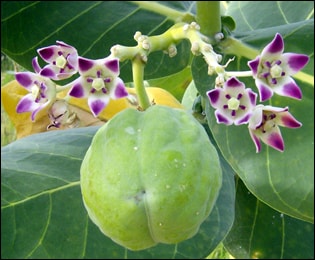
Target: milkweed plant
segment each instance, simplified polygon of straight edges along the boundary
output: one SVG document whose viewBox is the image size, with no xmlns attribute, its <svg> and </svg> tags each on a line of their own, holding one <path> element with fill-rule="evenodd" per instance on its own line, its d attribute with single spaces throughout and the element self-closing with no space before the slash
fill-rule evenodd
<svg viewBox="0 0 315 260">
<path fill-rule="evenodd" d="M 313 106 L 314 102 L 313 73 L 314 40 L 313 3 L 307 2 L 248 2 L 136 2 L 26 2 L 20 6 L 17 2 L 2 1 L 2 52 L 26 69 L 14 72 L 14 80 L 2 89 L 2 104 L 21 133 L 25 127 L 33 130 L 2 148 L 2 208 L 1 235 L 2 257 L 7 258 L 135 258 L 207 258 L 217 258 L 219 245 L 226 254 L 238 258 L 313 258 L 313 175 Z M 80 166 L 89 146 L 97 146 L 91 140 L 99 128 L 110 123 L 126 110 L 132 109 L 144 113 L 156 106 L 176 107 L 192 115 L 205 130 L 211 143 L 216 149 L 221 167 L 222 181 L 214 198 L 214 204 L 194 235 L 174 243 L 162 243 L 136 251 L 104 234 L 97 228 L 99 221 L 82 200 L 80 193 Z M 179 128 L 176 132 L 163 125 L 170 125 L 169 119 L 163 119 L 151 134 L 152 142 L 150 156 L 158 161 L 165 148 L 155 149 L 154 137 L 169 135 L 169 145 L 188 130 Z M 140 168 L 134 165 L 122 143 L 115 164 L 125 161 L 136 171 L 143 172 L 148 162 L 142 160 Z M 139 224 L 139 228 L 148 221 L 153 239 L 159 237 L 150 222 L 152 205 L 147 203 L 145 207 L 147 221 Z M 155 202 L 161 193 L 176 201 L 168 189 L 177 183 L 176 178 L 166 185 L 166 190 L 155 191 Z M 167 98 L 172 97 L 172 104 L 163 103 L 166 98 L 159 92 L 152 96 L 148 90 L 153 87 L 167 91 Z M 181 145 L 182 154 L 186 154 L 192 141 L 186 133 L 187 140 Z M 34 31 L 26 32 L 25 24 L 30 16 L 34 21 Z M 180 164 L 178 157 L 170 158 L 161 165 Z M 83 121 L 87 113 L 98 125 L 91 126 Z M 137 131 L 132 126 L 125 129 L 125 135 L 135 136 Z M 116 143 L 127 139 L 118 136 L 118 129 L 111 134 Z M 170 174 L 184 174 L 174 168 L 163 177 L 168 180 Z M 132 189 L 134 181 L 130 176 L 129 187 L 116 186 L 125 190 Z M 129 224 L 124 222 L 123 226 L 127 230 L 133 225 L 138 225 L 130 220 Z M 175 210 L 179 216 L 186 210 L 184 205 Z M 96 158 L 89 156 L 90 165 L 96 165 Z M 197 167 L 191 171 L 192 175 L 202 174 Z M 167 232 L 170 236 L 178 231 L 171 227 Z M 152 158 L 148 169 L 156 169 Z M 88 166 L 92 174 L 98 166 Z M 103 203 L 115 209 L 110 200 Z M 168 218 L 176 219 L 171 209 Z M 105 117 L 110 109 L 114 115 Z M 201 143 L 199 152 L 206 151 Z M 129 211 L 128 215 L 131 220 L 134 214 Z M 161 181 L 152 176 L 152 182 Z M 137 138 L 144 138 L 144 131 Z M 62 9 L 64 17 L 58 17 Z M 111 170 L 103 168 L 104 174 Z M 177 192 L 183 192 L 184 186 Z"/>
</svg>

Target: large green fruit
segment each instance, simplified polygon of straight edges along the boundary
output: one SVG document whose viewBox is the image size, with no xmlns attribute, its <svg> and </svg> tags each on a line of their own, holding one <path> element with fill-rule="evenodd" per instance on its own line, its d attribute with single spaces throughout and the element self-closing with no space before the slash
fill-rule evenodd
<svg viewBox="0 0 315 260">
<path fill-rule="evenodd" d="M 216 201 L 222 182 L 222 174 L 217 153 L 210 141 L 204 129 L 194 117 L 183 110 L 163 106 L 155 105 L 142 112 L 132 109 L 127 109 L 119 113 L 97 131 L 81 165 L 81 186 L 84 203 L 90 217 L 103 233 L 119 244 L 131 250 L 140 250 L 148 248 L 160 243 L 174 244 L 192 237 L 197 233 L 201 224 L 209 215 Z"/>
</svg>

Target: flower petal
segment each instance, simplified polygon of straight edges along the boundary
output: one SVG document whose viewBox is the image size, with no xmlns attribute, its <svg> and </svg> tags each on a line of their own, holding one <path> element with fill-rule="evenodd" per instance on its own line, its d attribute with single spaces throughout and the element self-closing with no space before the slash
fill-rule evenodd
<svg viewBox="0 0 315 260">
<path fill-rule="evenodd" d="M 59 55 L 58 56 L 58 51 L 61 49 L 58 46 L 54 45 L 50 46 L 49 46 L 42 48 L 38 49 L 37 51 L 38 53 L 45 62 L 50 63 L 54 61 Z"/>
<path fill-rule="evenodd" d="M 15 76 L 16 80 L 24 87 L 28 89 L 30 89 L 32 87 L 34 78 L 34 73 L 28 72 L 19 72 L 15 74 Z"/>
<path fill-rule="evenodd" d="M 222 94 L 222 89 L 220 88 L 215 88 L 217 89 L 213 89 L 207 92 L 207 94 L 209 98 L 211 104 L 214 108 L 218 108 L 220 101 L 219 103 L 221 92 Z"/>
<path fill-rule="evenodd" d="M 256 147 L 256 153 L 259 153 L 261 150 L 261 145 L 259 137 L 256 135 L 255 134 L 253 130 L 249 129 L 250 136 L 254 143 Z"/>
<path fill-rule="evenodd" d="M 57 73 L 58 75 L 59 70 L 58 68 L 50 65 L 45 66 L 40 72 L 40 75 L 46 77 L 48 77 L 55 80 L 58 80 Z"/>
<path fill-rule="evenodd" d="M 40 106 L 39 105 L 39 104 L 34 102 L 34 99 L 31 93 L 30 93 L 28 94 L 27 94 L 22 98 L 21 99 L 17 105 L 16 110 L 17 113 L 22 113 L 32 111 Z"/>
<path fill-rule="evenodd" d="M 96 95 L 90 94 L 88 100 L 88 104 L 92 113 L 95 116 L 93 117 L 97 117 L 100 112 L 106 107 L 109 102 L 110 99 L 108 95 Z"/>
<path fill-rule="evenodd" d="M 259 65 L 260 61 L 260 56 L 257 56 L 255 59 L 248 62 L 248 66 L 249 66 L 253 73 L 253 76 L 256 77 L 257 75 Z"/>
<path fill-rule="evenodd" d="M 268 111 L 278 113 L 288 111 L 288 107 L 283 108 L 281 107 L 276 107 L 269 105 L 258 105 L 261 106 L 264 111 Z"/>
<path fill-rule="evenodd" d="M 78 60 L 78 66 L 80 74 L 82 73 L 83 74 L 90 70 L 93 66 L 96 66 L 96 62 L 93 60 L 85 58 L 79 57 Z"/>
<path fill-rule="evenodd" d="M 41 68 L 38 62 L 38 57 L 37 56 L 33 58 L 32 61 L 32 66 L 35 72 L 38 73 L 41 71 Z"/>
<path fill-rule="evenodd" d="M 280 130 L 278 126 L 275 126 L 272 130 L 268 131 L 268 133 L 263 134 L 260 136 L 262 141 L 266 144 L 279 151 L 282 152 L 284 151 L 284 144 L 282 136 Z"/>
<path fill-rule="evenodd" d="M 250 105 L 255 106 L 257 101 L 257 94 L 252 91 L 251 89 L 247 89 L 246 91 L 248 94 L 249 99 L 250 103 Z"/>
<path fill-rule="evenodd" d="M 237 94 L 244 92 L 245 88 L 245 84 L 241 82 L 235 77 L 231 77 L 225 82 L 224 87 L 223 87 L 226 92 L 227 93 L 231 96 L 236 97 L 239 95 Z"/>
<path fill-rule="evenodd" d="M 256 129 L 261 125 L 262 121 L 263 111 L 264 105 L 259 104 L 259 105 L 256 106 L 253 111 L 252 114 L 251 118 L 250 118 L 248 127 L 251 129 L 255 130 Z"/>
<path fill-rule="evenodd" d="M 37 108 L 32 111 L 31 118 L 32 121 L 35 121 L 35 117 L 37 113 L 45 107 L 48 103 L 48 102 L 44 104 L 40 104 Z"/>
<path fill-rule="evenodd" d="M 128 93 L 126 89 L 123 81 L 119 78 L 115 78 L 115 79 L 112 84 L 113 84 L 114 87 L 112 93 L 111 91 L 111 95 L 112 99 L 117 99 L 127 97 L 129 93 Z"/>
<path fill-rule="evenodd" d="M 263 50 L 261 54 L 262 57 L 278 56 L 282 54 L 284 49 L 284 44 L 282 36 L 278 33 L 277 33 L 274 38 Z"/>
<path fill-rule="evenodd" d="M 68 48 L 74 51 L 76 50 L 74 47 L 62 41 L 57 41 L 59 40 L 56 41 L 57 45 L 60 45 L 58 46 Z"/>
<path fill-rule="evenodd" d="M 117 59 L 110 59 L 105 61 L 105 66 L 110 70 L 115 73 L 118 73 L 119 71 L 119 60 Z"/>
<path fill-rule="evenodd" d="M 78 57 L 77 53 L 74 53 L 70 54 L 67 58 L 68 64 L 69 62 L 68 66 L 70 65 L 75 72 L 74 73 L 77 71 L 78 67 Z"/>
<path fill-rule="evenodd" d="M 54 80 L 59 80 L 66 79 L 70 77 L 74 74 L 76 73 L 76 71 L 68 72 L 66 72 L 60 73 L 60 68 L 57 67 L 49 64 L 50 65 L 46 65 L 40 72 L 40 75 L 46 77 L 50 78 Z"/>
<path fill-rule="evenodd" d="M 233 124 L 233 120 L 232 120 L 228 117 L 222 113 L 221 114 L 219 110 L 217 110 L 216 109 L 215 114 L 217 121 L 217 123 L 220 123 L 218 124 L 222 123 L 227 125 L 231 125 Z"/>
<path fill-rule="evenodd" d="M 277 124 L 284 127 L 293 128 L 298 128 L 302 126 L 302 123 L 298 121 L 287 111 L 286 112 L 280 113 L 279 114 L 279 119 L 277 120 Z"/>
<path fill-rule="evenodd" d="M 80 78 L 77 79 L 79 80 L 77 80 L 73 83 L 73 87 L 70 90 L 68 94 L 71 96 L 78 98 L 82 98 L 87 96 L 88 95 L 88 91 L 86 91 L 86 89 L 84 87 Z"/>
<path fill-rule="evenodd" d="M 273 96 L 273 90 L 265 83 L 261 80 L 257 78 L 255 81 L 256 86 L 259 92 L 260 100 L 260 102 L 263 102 L 269 99 Z"/>
<path fill-rule="evenodd" d="M 281 58 L 284 70 L 288 76 L 290 75 L 294 75 L 305 67 L 309 60 L 309 58 L 308 56 L 303 54 L 289 53 L 284 53 Z"/>
<path fill-rule="evenodd" d="M 298 100 L 302 99 L 302 93 L 299 87 L 291 77 L 286 77 L 281 81 L 281 85 L 280 83 L 275 87 L 274 87 L 273 91 L 279 95 L 284 96 L 290 97 Z"/>
<path fill-rule="evenodd" d="M 247 124 L 252 115 L 251 113 L 246 113 L 243 117 L 239 119 L 234 121 L 234 124 L 237 125 Z"/>
</svg>

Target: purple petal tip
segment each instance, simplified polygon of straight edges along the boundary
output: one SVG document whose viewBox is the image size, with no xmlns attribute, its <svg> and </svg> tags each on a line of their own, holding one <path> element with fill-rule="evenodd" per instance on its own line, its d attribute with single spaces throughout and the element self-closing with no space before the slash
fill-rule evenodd
<svg viewBox="0 0 315 260">
<path fill-rule="evenodd" d="M 260 63 L 260 58 L 259 55 L 256 59 L 248 62 L 248 65 L 252 71 L 254 76 L 256 76 L 258 71 L 259 61 Z"/>
<path fill-rule="evenodd" d="M 266 51 L 270 53 L 275 53 L 282 52 L 284 48 L 284 44 L 282 36 L 278 33 L 277 33 L 272 42 L 266 46 Z"/>
<path fill-rule="evenodd" d="M 273 94 L 273 91 L 268 87 L 259 83 L 256 83 L 257 86 L 259 91 L 260 97 L 260 101 L 263 102 L 271 98 Z"/>
<path fill-rule="evenodd" d="M 22 99 L 21 99 L 16 108 L 16 112 L 19 113 L 29 112 L 31 109 L 33 102 L 34 101 L 29 98 L 25 97 Z"/>
<path fill-rule="evenodd" d="M 216 111 L 215 114 L 217 121 L 217 123 L 222 123 L 227 125 L 231 125 L 232 123 L 233 122 L 221 114 Z"/>
<path fill-rule="evenodd" d="M 119 71 L 119 63 L 118 59 L 112 59 L 114 60 L 110 60 L 106 62 L 105 61 L 105 66 L 109 69 L 115 73 L 118 73 Z"/>
<path fill-rule="evenodd" d="M 250 135 L 255 145 L 256 149 L 256 153 L 259 153 L 261 150 L 261 144 L 259 138 L 251 132 L 250 131 Z"/>
<path fill-rule="evenodd" d="M 77 98 L 81 98 L 84 97 L 84 90 L 82 85 L 80 84 L 75 84 L 69 92 L 69 95 Z"/>
<path fill-rule="evenodd" d="M 218 89 L 214 89 L 209 91 L 208 90 L 207 94 L 212 105 L 215 105 L 219 99 L 220 94 L 220 90 Z"/>
<path fill-rule="evenodd" d="M 269 145 L 275 149 L 281 152 L 285 151 L 284 150 L 284 143 L 281 135 L 275 133 L 271 135 L 270 136 L 267 141 L 268 141 L 268 145 Z"/>
<path fill-rule="evenodd" d="M 47 67 L 45 68 L 43 68 L 40 73 L 41 76 L 49 77 L 50 78 L 54 78 L 56 77 L 56 73 L 51 69 Z"/>
<path fill-rule="evenodd" d="M 16 79 L 22 86 L 27 87 L 31 86 L 31 85 L 33 82 L 32 78 L 29 72 L 22 72 L 20 73 L 16 73 L 15 76 Z"/>
<path fill-rule="evenodd" d="M 94 63 L 92 60 L 87 59 L 83 58 L 79 58 L 78 60 L 78 64 L 80 71 L 84 72 L 88 70 L 93 67 Z"/>
<path fill-rule="evenodd" d="M 92 112 L 95 117 L 105 108 L 106 105 L 107 104 L 100 100 L 96 100 L 94 101 L 90 104 L 90 108 Z"/>
<path fill-rule="evenodd" d="M 283 92 L 285 95 L 299 100 L 302 99 L 302 93 L 300 89 L 294 82 L 291 82 L 283 86 Z"/>
<path fill-rule="evenodd" d="M 128 93 L 123 83 L 121 82 L 122 83 L 118 83 L 117 87 L 116 85 L 115 94 L 116 98 L 122 98 L 128 96 Z"/>
<path fill-rule="evenodd" d="M 310 58 L 306 55 L 298 54 L 290 54 L 288 61 L 288 64 L 291 69 L 295 71 L 298 71 L 302 69 L 308 63 L 309 59 Z"/>
<path fill-rule="evenodd" d="M 236 79 L 238 78 L 233 77 L 229 79 L 226 81 L 226 86 L 229 87 L 238 87 L 243 86 L 243 83 L 238 80 Z"/>
<path fill-rule="evenodd" d="M 302 126 L 302 123 L 301 123 L 294 118 L 289 114 L 285 115 L 283 115 L 281 119 L 283 125 L 289 128 L 298 128 Z"/>
<path fill-rule="evenodd" d="M 46 48 L 39 49 L 38 52 L 41 57 L 45 60 L 49 60 L 54 54 L 54 49 L 51 47 L 44 47 Z"/>
</svg>

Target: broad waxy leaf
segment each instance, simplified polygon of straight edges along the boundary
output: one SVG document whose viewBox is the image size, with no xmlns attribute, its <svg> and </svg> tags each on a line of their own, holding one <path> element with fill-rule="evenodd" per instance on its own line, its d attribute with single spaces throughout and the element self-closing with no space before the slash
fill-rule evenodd
<svg viewBox="0 0 315 260">
<path fill-rule="evenodd" d="M 235 21 L 236 27 L 231 35 L 259 51 L 279 32 L 285 37 L 285 52 L 303 53 L 310 56 L 310 62 L 297 77 L 303 94 L 303 101 L 294 101 L 287 98 L 273 97 L 270 106 L 289 106 L 290 111 L 304 126 L 299 129 L 281 128 L 286 147 L 284 154 L 264 145 L 260 154 L 255 154 L 255 146 L 251 140 L 246 126 L 228 127 L 216 124 L 213 112 L 206 97 L 200 101 L 206 104 L 205 110 L 210 128 L 209 137 L 217 145 L 225 158 L 220 158 L 224 175 L 222 190 L 213 211 L 195 237 L 176 245 L 161 245 L 138 252 L 133 252 L 119 246 L 103 235 L 89 219 L 82 203 L 79 181 L 80 164 L 97 127 L 43 133 L 22 139 L 2 148 L 2 170 L 1 258 L 177 258 L 205 258 L 229 232 L 234 218 L 234 187 L 233 170 L 240 177 L 248 189 L 256 198 L 250 195 L 250 201 L 255 201 L 261 214 L 257 218 L 257 229 L 245 230 L 245 236 L 250 232 L 265 229 L 264 219 L 271 220 L 275 215 L 278 234 L 271 233 L 285 245 L 280 254 L 277 245 L 275 257 L 310 256 L 314 255 L 308 243 L 304 243 L 303 232 L 308 235 L 313 226 L 296 218 L 313 223 L 314 197 L 313 137 L 314 133 L 314 85 L 313 81 L 314 63 L 314 41 L 313 2 L 278 2 L 231 2 L 227 6 L 226 15 Z M 95 1 L 57 2 L 1 1 L 1 51 L 32 72 L 31 60 L 37 53 L 37 48 L 55 44 L 56 40 L 61 40 L 76 47 L 80 55 L 92 59 L 102 58 L 110 54 L 110 47 L 116 44 L 135 47 L 134 32 L 139 31 L 147 35 L 159 35 L 174 24 L 174 17 L 166 17 L 144 7 L 141 2 Z M 191 80 L 190 69 L 191 57 L 189 44 L 184 41 L 177 46 L 177 54 L 173 59 L 161 52 L 151 53 L 145 70 L 145 77 L 151 84 L 169 90 L 179 101 Z M 258 250 L 264 249 L 270 244 L 252 232 L 251 248 L 247 241 L 238 243 L 240 231 L 234 227 L 225 241 L 227 247 L 235 257 L 262 256 L 252 254 Z M 208 76 L 204 60 L 199 57 L 192 63 L 193 82 L 202 96 L 213 87 L 214 78 Z M 249 70 L 246 64 L 249 57 L 229 50 L 223 40 L 217 47 L 218 53 L 226 53 L 238 57 L 226 70 Z M 175 9 L 177 18 L 186 13 L 189 20 L 195 11 L 195 2 L 185 1 L 168 1 L 160 4 Z M 132 82 L 130 60 L 120 63 L 122 80 Z M 251 212 L 241 217 L 237 211 L 235 226 L 245 216 L 244 225 L 252 220 Z M 190 106 L 194 92 L 190 89 L 190 93 L 184 97 L 184 104 Z M 240 78 L 255 91 L 253 80 Z M 283 236 L 279 235 L 283 230 L 289 234 L 283 241 Z M 305 250 L 305 254 L 296 253 L 296 248 Z M 233 56 L 224 56 L 223 64 Z M 237 251 L 239 246 L 244 246 L 246 250 Z M 264 13 L 257 20 L 257 12 Z M 266 251 L 270 257 L 275 251 Z M 238 194 L 245 190 L 238 187 Z M 298 229 L 302 234 L 294 234 Z M 311 240 L 314 236 L 306 236 Z"/>
<path fill-rule="evenodd" d="M 214 87 L 214 77 L 207 76 L 207 67 L 204 61 L 199 57 L 193 60 L 192 66 L 193 76 L 197 89 L 205 98 L 207 116 L 212 133 L 223 155 L 240 177 L 250 191 L 259 199 L 271 207 L 288 215 L 310 222 L 314 222 L 314 150 L 313 146 L 314 140 L 314 91 L 313 82 L 303 82 L 296 79 L 303 93 L 303 99 L 299 101 L 274 95 L 268 104 L 277 107 L 288 107 L 291 114 L 304 125 L 298 129 L 292 129 L 280 127 L 285 144 L 285 151 L 281 153 L 263 144 L 261 153 L 256 154 L 254 144 L 250 138 L 247 126 L 228 126 L 221 124 L 217 124 L 214 115 L 214 110 L 210 105 L 205 93 Z M 262 24 L 255 26 L 253 17 L 250 23 L 254 29 L 246 35 L 256 35 L 255 44 L 246 42 L 247 38 L 242 39 L 245 43 L 258 50 L 273 39 L 273 35 L 267 40 L 266 35 L 262 34 L 262 39 L 259 39 L 260 33 L 256 32 L 256 28 L 261 28 L 264 20 L 266 20 L 266 27 L 270 25 L 270 20 L 275 19 L 274 24 L 277 24 L 276 13 L 267 7 L 269 3 L 257 2 L 245 2 L 247 3 L 231 4 L 229 15 L 233 16 L 239 29 L 239 24 L 232 12 L 242 12 L 245 8 L 252 8 L 258 4 L 269 11 L 265 11 L 266 17 L 258 21 Z M 295 29 L 288 34 L 283 33 L 285 48 L 284 52 L 294 51 L 294 45 L 302 53 L 307 54 L 313 57 L 314 31 L 310 31 L 307 21 L 304 28 L 299 22 Z M 249 70 L 246 59 L 241 57 L 228 65 L 228 70 L 232 71 L 243 70 Z M 245 85 L 257 92 L 254 82 L 252 78 L 239 78 Z M 304 72 L 307 76 L 309 70 L 314 71 L 314 65 L 312 58 Z M 306 27 L 309 37 L 301 37 Z M 299 41 L 295 41 L 295 35 L 300 35 Z M 250 17 L 256 13 L 245 13 Z M 238 30 L 244 32 L 249 28 Z M 286 2 L 282 2 L 283 9 Z M 286 29 L 285 25 L 281 28 Z M 286 46 L 290 47 L 289 51 Z"/>
<path fill-rule="evenodd" d="M 231 255 L 238 259 L 312 259 L 314 255 L 314 225 L 288 216 L 272 209 L 260 201 L 248 191 L 240 179 L 237 181 L 236 202 L 236 213 L 235 221 L 231 230 L 223 242 L 225 247 Z"/>
<path fill-rule="evenodd" d="M 202 225 L 197 235 L 190 239 L 175 245 L 159 245 L 144 251 L 133 252 L 119 246 L 101 233 L 95 225 L 91 222 L 83 205 L 80 189 L 80 164 L 98 127 L 94 126 L 69 130 L 52 131 L 33 135 L 19 140 L 2 148 L 1 153 L 1 221 L 2 225 L 1 234 L 1 258 L 124 258 L 204 258 L 219 244 L 231 227 L 234 219 L 233 209 L 234 201 L 234 180 L 233 173 L 227 163 L 222 160 L 223 178 L 223 185 L 217 202 L 212 212 L 208 218 Z"/>
</svg>

